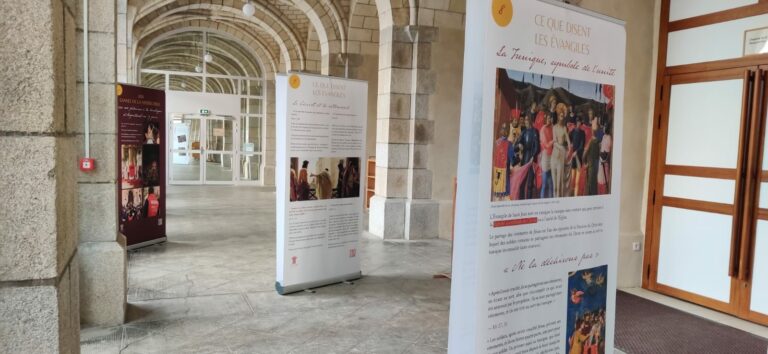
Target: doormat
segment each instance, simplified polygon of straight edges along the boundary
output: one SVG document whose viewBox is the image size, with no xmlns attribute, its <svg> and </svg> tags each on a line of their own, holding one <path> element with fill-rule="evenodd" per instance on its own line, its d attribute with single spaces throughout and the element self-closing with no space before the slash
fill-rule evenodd
<svg viewBox="0 0 768 354">
<path fill-rule="evenodd" d="M 766 354 L 768 350 L 768 340 L 740 330 L 730 327 L 663 305 L 617 290 L 615 347 L 629 354 L 688 353 L 715 353 Z"/>
</svg>

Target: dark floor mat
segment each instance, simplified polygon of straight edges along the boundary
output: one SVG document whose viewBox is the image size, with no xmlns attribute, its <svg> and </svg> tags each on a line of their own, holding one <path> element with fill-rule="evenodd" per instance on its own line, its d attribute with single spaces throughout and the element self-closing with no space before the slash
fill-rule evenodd
<svg viewBox="0 0 768 354">
<path fill-rule="evenodd" d="M 615 347 L 629 354 L 692 353 L 713 353 L 766 354 L 768 350 L 768 340 L 734 328 L 730 327 L 656 303 L 618 290 L 617 294 Z"/>
</svg>

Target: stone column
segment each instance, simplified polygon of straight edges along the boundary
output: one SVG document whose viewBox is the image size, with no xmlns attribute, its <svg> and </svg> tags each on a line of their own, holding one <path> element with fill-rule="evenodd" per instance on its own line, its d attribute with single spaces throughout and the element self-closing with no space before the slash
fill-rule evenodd
<svg viewBox="0 0 768 354">
<path fill-rule="evenodd" d="M 86 173 L 77 171 L 79 216 L 78 220 L 80 240 L 80 312 L 82 323 L 90 325 L 111 326 L 123 323 L 126 305 L 127 279 L 127 263 L 124 237 L 118 234 L 117 195 L 117 140 L 115 83 L 117 78 L 116 52 L 117 44 L 117 0 L 89 0 L 89 49 L 90 148 L 92 158 L 96 158 L 96 170 Z M 67 129 L 76 136 L 78 157 L 84 155 L 83 102 L 84 86 L 83 82 L 82 49 L 83 44 L 82 1 L 78 1 L 76 14 L 77 24 L 77 40 L 72 44 L 77 46 L 77 114 L 67 121 Z"/>
<path fill-rule="evenodd" d="M 432 197 L 432 172 L 427 168 L 428 156 L 428 145 L 433 141 L 434 121 L 428 119 L 429 98 L 435 89 L 435 75 L 430 69 L 431 42 L 437 38 L 437 29 L 433 27 L 408 26 L 402 27 L 395 26 L 382 29 L 379 56 L 379 90 L 377 120 L 376 163 L 376 195 L 371 199 L 369 229 L 372 234 L 385 238 L 403 238 L 408 240 L 438 237 L 439 205 Z"/>
<path fill-rule="evenodd" d="M 76 94 L 74 69 L 76 57 L 72 43 L 75 39 L 75 13 L 69 1 L 48 0 L 44 1 L 1 1 L 0 8 L 3 18 L 0 24 L 3 41 L 0 51 L 0 80 L 3 84 L 0 93 L 0 185 L 3 203 L 0 209 L 0 353 L 79 353 L 79 330 L 77 213 L 76 202 L 77 194 L 75 137 L 67 131 L 67 121 L 74 113 Z"/>
</svg>

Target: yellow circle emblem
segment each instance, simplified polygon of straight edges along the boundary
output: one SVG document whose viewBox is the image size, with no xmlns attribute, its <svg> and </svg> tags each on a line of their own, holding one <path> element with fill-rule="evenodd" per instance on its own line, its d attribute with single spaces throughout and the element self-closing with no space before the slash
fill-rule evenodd
<svg viewBox="0 0 768 354">
<path fill-rule="evenodd" d="M 299 76 L 295 74 L 294 74 L 289 77 L 289 84 L 293 89 L 297 89 L 299 88 L 301 84 L 301 80 Z"/>
<path fill-rule="evenodd" d="M 501 27 L 505 27 L 510 24 L 513 17 L 513 6 L 511 0 L 492 0 L 492 14 L 493 18 L 497 25 Z"/>
<path fill-rule="evenodd" d="M 117 96 L 121 96 L 123 92 L 123 90 L 122 85 L 118 84 L 116 86 L 116 92 Z"/>
</svg>

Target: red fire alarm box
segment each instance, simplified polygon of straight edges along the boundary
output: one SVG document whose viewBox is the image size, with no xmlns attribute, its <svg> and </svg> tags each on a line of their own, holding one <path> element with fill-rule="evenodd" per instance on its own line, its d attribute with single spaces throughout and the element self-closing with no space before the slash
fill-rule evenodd
<svg viewBox="0 0 768 354">
<path fill-rule="evenodd" d="M 95 167 L 95 160 L 92 158 L 81 158 L 79 161 L 79 169 L 84 172 L 94 171 Z"/>
</svg>

